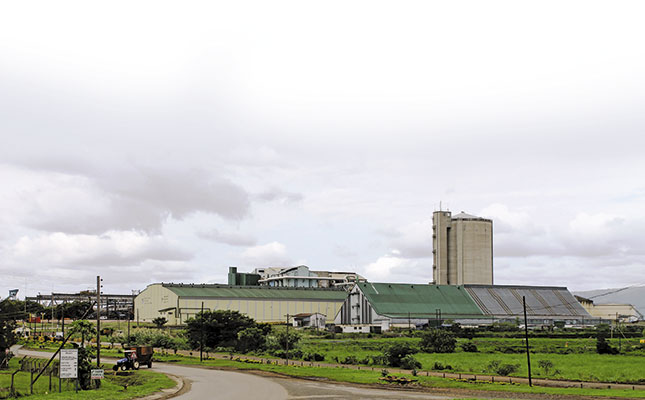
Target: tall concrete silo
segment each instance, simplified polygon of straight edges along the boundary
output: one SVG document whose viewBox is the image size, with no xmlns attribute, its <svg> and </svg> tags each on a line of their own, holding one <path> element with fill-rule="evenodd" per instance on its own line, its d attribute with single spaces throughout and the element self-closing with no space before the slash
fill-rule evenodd
<svg viewBox="0 0 645 400">
<path fill-rule="evenodd" d="M 462 212 L 454 216 L 448 211 L 435 211 L 433 215 L 433 273 L 435 284 L 442 284 L 458 285 L 467 284 L 493 284 L 493 237 L 492 220 L 478 217 Z"/>
</svg>

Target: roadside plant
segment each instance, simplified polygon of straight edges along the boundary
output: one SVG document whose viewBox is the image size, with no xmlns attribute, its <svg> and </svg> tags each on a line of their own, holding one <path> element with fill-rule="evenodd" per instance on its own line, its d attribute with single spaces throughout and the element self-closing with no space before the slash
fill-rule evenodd
<svg viewBox="0 0 645 400">
<path fill-rule="evenodd" d="M 407 356 L 419 352 L 416 348 L 407 343 L 395 343 L 386 348 L 383 353 L 387 361 L 387 365 L 393 367 L 401 367 L 402 359 Z"/>
<path fill-rule="evenodd" d="M 400 364 L 401 368 L 415 371 L 422 368 L 422 364 L 417 360 L 415 358 L 412 354 L 408 354 L 401 359 L 401 363 Z"/>
<path fill-rule="evenodd" d="M 422 339 L 420 345 L 421 349 L 425 352 L 432 353 L 451 353 L 455 351 L 456 341 L 454 334 L 452 332 L 440 329 L 429 329 L 423 333 Z"/>
</svg>

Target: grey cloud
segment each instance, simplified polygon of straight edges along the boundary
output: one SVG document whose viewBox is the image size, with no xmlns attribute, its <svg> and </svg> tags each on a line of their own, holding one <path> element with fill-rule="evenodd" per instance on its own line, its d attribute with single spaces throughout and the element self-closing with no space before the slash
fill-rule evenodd
<svg viewBox="0 0 645 400">
<path fill-rule="evenodd" d="M 273 188 L 269 189 L 265 191 L 254 195 L 253 197 L 258 200 L 266 202 L 277 201 L 284 203 L 293 203 L 302 201 L 304 197 L 302 194 L 285 191 L 279 188 Z"/>
<path fill-rule="evenodd" d="M 211 240 L 221 243 L 227 244 L 233 246 L 253 246 L 257 244 L 257 240 L 255 237 L 235 232 L 221 232 L 214 228 L 213 230 L 205 232 L 198 232 L 197 236 L 204 239 Z"/>
<path fill-rule="evenodd" d="M 127 164 L 108 169 L 98 169 L 88 162 L 50 159 L 44 161 L 23 163 L 27 168 L 45 173 L 53 170 L 70 177 L 80 177 L 78 184 L 66 182 L 60 191 L 67 191 L 69 196 L 74 196 L 76 192 L 85 196 L 90 204 L 80 205 L 71 209 L 65 204 L 59 204 L 55 212 L 39 213 L 36 206 L 26 222 L 31 227 L 52 232 L 85 233 L 97 234 L 110 230 L 127 230 L 132 229 L 159 232 L 165 221 L 170 217 L 180 220 L 195 212 L 202 212 L 216 214 L 226 219 L 239 220 L 247 215 L 250 207 L 249 195 L 242 187 L 221 176 L 199 169 L 174 169 L 145 167 Z M 81 198 L 76 194 L 75 200 Z"/>
</svg>

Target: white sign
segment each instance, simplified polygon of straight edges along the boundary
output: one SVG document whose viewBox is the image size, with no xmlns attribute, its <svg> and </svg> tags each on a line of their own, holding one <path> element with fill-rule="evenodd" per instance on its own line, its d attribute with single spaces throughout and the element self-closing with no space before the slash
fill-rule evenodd
<svg viewBox="0 0 645 400">
<path fill-rule="evenodd" d="M 60 352 L 59 378 L 78 378 L 78 349 L 62 349 Z"/>
<path fill-rule="evenodd" d="M 104 369 L 92 369 L 91 372 L 91 379 L 104 379 Z"/>
</svg>

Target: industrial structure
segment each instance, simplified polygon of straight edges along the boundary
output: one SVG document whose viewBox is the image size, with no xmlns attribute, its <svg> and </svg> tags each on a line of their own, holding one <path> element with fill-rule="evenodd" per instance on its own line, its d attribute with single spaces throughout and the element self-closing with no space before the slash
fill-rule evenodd
<svg viewBox="0 0 645 400">
<path fill-rule="evenodd" d="M 236 267 L 229 267 L 228 282 L 229 285 L 235 285 L 252 286 L 257 285 L 275 287 L 329 288 L 335 287 L 348 288 L 356 282 L 367 281 L 362 276 L 354 272 L 318 271 L 313 271 L 304 265 L 292 267 L 273 267 L 257 268 L 251 273 L 238 273 Z"/>
<path fill-rule="evenodd" d="M 574 296 L 578 301 L 592 317 L 599 318 L 610 321 L 619 322 L 634 322 L 645 319 L 644 318 L 643 314 L 638 311 L 632 304 L 619 304 L 615 303 L 601 304 L 595 304 L 593 300 L 579 296 Z"/>
<path fill-rule="evenodd" d="M 493 285 L 493 233 L 492 220 L 478 217 L 462 212 L 452 217 L 451 211 L 434 211 L 433 216 L 433 273 L 434 283 L 440 285 L 486 284 Z"/>
<path fill-rule="evenodd" d="M 536 326 L 552 326 L 558 321 L 568 325 L 583 325 L 597 322 L 584 309 L 565 287 L 512 286 L 492 285 L 437 285 L 381 283 L 358 283 L 351 291 L 335 320 L 336 324 L 378 327 L 379 330 L 387 330 L 393 327 L 406 327 L 413 328 L 426 326 L 439 325 L 448 320 L 465 325 L 486 325 L 496 322 L 512 322 L 523 321 L 523 299 L 525 299 L 529 324 Z"/>
<path fill-rule="evenodd" d="M 108 319 L 132 319 L 133 315 L 135 294 L 109 294 L 101 293 L 101 301 L 99 315 Z M 47 307 L 55 306 L 59 304 L 72 302 L 76 301 L 93 303 L 96 299 L 96 290 L 88 290 L 77 293 L 63 293 L 39 294 L 36 296 L 27 296 L 25 301 L 33 301 Z"/>
<path fill-rule="evenodd" d="M 235 286 L 212 284 L 178 284 L 156 283 L 150 285 L 136 297 L 134 306 L 137 320 L 149 322 L 158 317 L 165 317 L 170 325 L 181 325 L 201 311 L 226 310 L 238 311 L 260 322 L 268 322 L 273 323 L 286 321 L 288 316 L 306 313 L 322 313 L 326 320 L 333 320 L 348 295 L 346 290 L 334 288 L 322 289 L 257 286 Z"/>
</svg>

